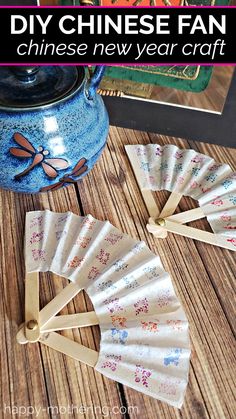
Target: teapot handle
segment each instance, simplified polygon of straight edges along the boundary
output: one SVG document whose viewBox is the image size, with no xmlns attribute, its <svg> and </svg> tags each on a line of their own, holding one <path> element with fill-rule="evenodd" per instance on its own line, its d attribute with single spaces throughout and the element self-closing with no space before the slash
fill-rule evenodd
<svg viewBox="0 0 236 419">
<path fill-rule="evenodd" d="M 96 66 L 92 76 L 90 79 L 89 83 L 88 92 L 88 97 L 89 99 L 93 99 L 96 93 L 98 87 L 101 81 L 105 71 L 105 66 Z"/>
</svg>

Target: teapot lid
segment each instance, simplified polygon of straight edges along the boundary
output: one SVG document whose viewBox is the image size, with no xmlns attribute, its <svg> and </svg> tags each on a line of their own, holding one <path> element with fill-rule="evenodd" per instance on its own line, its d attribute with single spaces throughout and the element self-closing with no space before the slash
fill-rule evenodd
<svg viewBox="0 0 236 419">
<path fill-rule="evenodd" d="M 32 108 L 47 105 L 57 101 L 65 97 L 81 84 L 84 78 L 84 67 L 66 66 L 42 66 L 32 67 L 21 66 L 17 67 L 0 67 L 0 107 L 9 108 Z"/>
</svg>

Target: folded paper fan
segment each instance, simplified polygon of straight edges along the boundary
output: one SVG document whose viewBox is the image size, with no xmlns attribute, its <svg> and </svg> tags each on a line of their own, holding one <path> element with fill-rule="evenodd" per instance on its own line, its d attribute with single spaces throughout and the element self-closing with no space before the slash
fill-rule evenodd
<svg viewBox="0 0 236 419">
<path fill-rule="evenodd" d="M 236 250 L 236 173 L 226 164 L 219 163 L 207 155 L 201 154 L 191 149 L 180 149 L 174 145 L 166 145 L 162 147 L 156 144 L 126 146 L 126 150 L 151 217 L 148 227 L 149 231 L 158 237 L 161 231 L 166 230 L 233 250 Z M 188 196 L 198 201 L 199 208 L 173 215 L 182 195 Z M 166 190 L 172 194 L 161 213 L 152 198 L 151 191 L 159 191 Z M 214 233 L 205 232 L 201 230 L 182 225 L 183 223 L 206 217 Z"/>
<path fill-rule="evenodd" d="M 26 268 L 25 301 L 25 323 L 18 331 L 17 339 L 20 344 L 39 341 L 50 347 L 88 364 L 104 375 L 125 385 L 177 407 L 181 407 L 188 380 L 190 349 L 188 330 L 188 322 L 182 307 L 175 294 L 169 274 L 163 270 L 159 257 L 152 253 L 144 243 L 135 240 L 119 231 L 108 222 L 99 221 L 90 216 L 82 217 L 69 213 L 61 214 L 48 211 L 27 212 L 26 221 L 25 252 Z M 39 272 L 50 271 L 71 281 L 49 304 L 39 311 Z M 83 346 L 55 332 L 59 330 L 94 325 L 99 324 L 101 332 L 100 353 Z M 95 312 L 83 313 L 64 316 L 56 314 L 83 288 L 92 300 Z"/>
</svg>

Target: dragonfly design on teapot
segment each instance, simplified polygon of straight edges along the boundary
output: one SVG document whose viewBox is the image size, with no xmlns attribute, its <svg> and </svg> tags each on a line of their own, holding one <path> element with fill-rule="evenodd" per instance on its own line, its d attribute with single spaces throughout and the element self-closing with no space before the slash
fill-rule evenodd
<svg viewBox="0 0 236 419">
<path fill-rule="evenodd" d="M 57 183 L 44 187 L 40 189 L 40 192 L 46 192 L 56 190 L 62 187 L 66 184 L 76 183 L 79 177 L 83 174 L 88 170 L 88 166 L 86 165 L 87 161 L 85 158 L 83 158 L 79 160 L 79 161 L 73 169 L 71 173 L 68 173 L 63 176 Z M 72 176 L 76 178 L 77 179 L 73 179 Z"/>
<path fill-rule="evenodd" d="M 9 151 L 14 156 L 21 159 L 24 158 L 33 158 L 32 163 L 23 171 L 15 176 L 15 179 L 19 179 L 21 177 L 25 175 L 35 168 L 36 166 L 41 165 L 45 173 L 48 177 L 52 179 L 57 178 L 58 174 L 57 170 L 63 170 L 69 167 L 69 163 L 65 159 L 59 158 L 47 158 L 49 151 L 40 146 L 37 151 L 34 146 L 21 134 L 17 132 L 13 137 L 15 141 L 20 147 L 11 147 Z"/>
</svg>

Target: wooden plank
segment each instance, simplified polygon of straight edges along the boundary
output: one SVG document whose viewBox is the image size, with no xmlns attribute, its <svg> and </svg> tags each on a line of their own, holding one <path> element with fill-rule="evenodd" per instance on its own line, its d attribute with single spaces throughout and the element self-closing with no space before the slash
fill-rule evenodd
<svg viewBox="0 0 236 419">
<path fill-rule="evenodd" d="M 80 186 L 80 196 L 85 213 L 90 212 L 93 207 L 92 215 L 101 219 L 107 219 L 119 228 L 135 237 L 146 241 L 152 250 L 160 255 L 165 268 L 169 271 L 172 276 L 176 291 L 184 306 L 189 320 L 193 352 L 190 371 L 190 382 L 187 390 L 185 402 L 181 412 L 125 387 L 125 396 L 129 405 L 135 405 L 138 409 L 138 414 L 133 413 L 132 418 L 140 417 L 150 419 L 159 417 L 164 418 L 200 418 L 233 418 L 235 400 L 233 387 L 234 377 L 232 366 L 235 360 L 233 334 L 216 287 L 222 286 L 222 281 L 218 282 L 212 278 L 207 269 L 207 260 L 202 258 L 202 253 L 195 241 L 182 237 L 169 234 L 167 239 L 155 241 L 146 229 L 148 214 L 132 172 L 124 148 L 124 144 L 145 144 L 151 142 L 163 144 L 173 143 L 179 146 L 189 147 L 188 143 L 182 140 L 112 127 L 108 145 L 102 158 L 91 173 L 84 180 Z M 211 257 L 216 271 L 223 256 L 227 265 L 232 263 L 231 252 L 205 244 L 199 246 Z M 166 195 L 161 193 L 155 196 L 161 208 L 166 199 Z M 190 202 L 183 199 L 181 203 L 181 210 L 191 209 Z M 233 271 L 229 268 L 225 270 L 229 274 L 228 283 L 233 282 L 234 278 Z M 206 220 L 198 220 L 207 228 Z M 227 299 L 232 299 L 229 293 Z M 93 189 L 96 183 L 98 188 Z"/>
<path fill-rule="evenodd" d="M 234 377 L 235 351 L 232 331 L 235 311 L 235 304 L 233 300 L 235 272 L 235 253 L 171 234 L 165 240 L 155 240 L 148 232 L 146 228 L 148 213 L 135 180 L 124 148 L 125 144 L 145 144 L 151 142 L 163 144 L 174 143 L 181 147 L 189 147 L 189 143 L 183 140 L 128 130 L 111 128 L 108 145 L 102 157 L 91 172 L 76 186 L 46 194 L 34 196 L 18 195 L 0 190 L 0 249 L 1 253 L 0 274 L 1 298 L 0 302 L 1 334 L 1 381 L 0 404 L 3 410 L 9 406 L 32 406 L 38 409 L 47 407 L 58 408 L 68 406 L 85 406 L 89 408 L 86 415 L 81 415 L 87 418 L 102 417 L 101 410 L 109 414 L 105 417 L 114 418 L 113 407 L 127 406 L 130 418 L 141 418 L 223 419 L 234 418 L 235 404 Z M 16 344 L 15 337 L 18 326 L 23 322 L 24 282 L 23 240 L 25 211 L 47 209 L 61 212 L 69 210 L 79 214 L 81 210 L 103 220 L 108 219 L 116 226 L 134 237 L 146 241 L 151 249 L 159 254 L 166 270 L 170 272 L 177 293 L 183 304 L 190 323 L 192 346 L 192 354 L 189 384 L 184 405 L 180 411 L 139 393 L 126 387 L 118 386 L 111 380 L 107 379 L 87 366 L 38 344 L 32 344 L 23 346 Z M 100 335 L 99 326 L 64 331 L 62 335 L 94 350 L 99 350 Z M 45 305 L 67 285 L 68 281 L 51 274 L 43 274 L 40 283 L 41 308 Z M 86 293 L 81 292 L 60 312 L 64 315 L 94 310 L 92 304 Z M 192 142 L 191 146 L 224 161 L 236 162 L 236 151 Z M 193 208 L 194 202 L 189 199 L 182 198 L 178 210 L 184 211 Z M 167 199 L 168 193 L 162 192 L 155 194 L 154 198 L 161 209 Z M 203 219 L 190 224 L 196 227 L 210 231 L 207 221 Z M 42 410 L 40 418 L 61 417 L 52 410 L 48 414 Z M 71 415 L 62 416 L 77 419 L 80 415 L 74 411 Z M 119 411 L 114 417 L 121 418 Z"/>
</svg>

